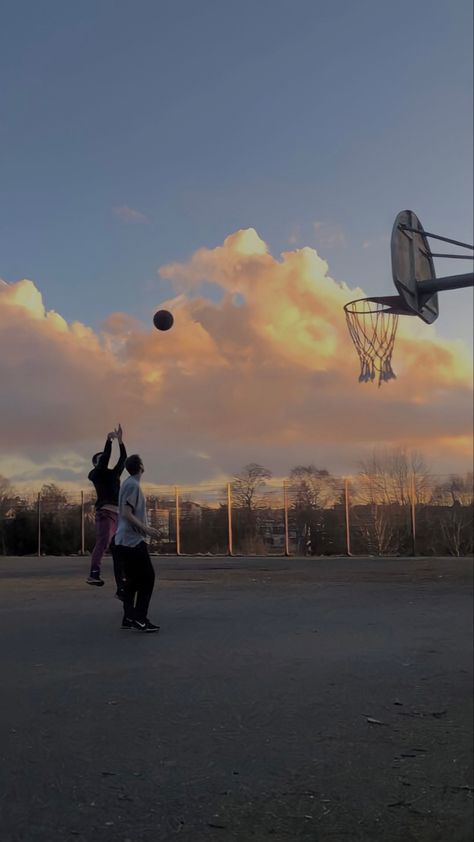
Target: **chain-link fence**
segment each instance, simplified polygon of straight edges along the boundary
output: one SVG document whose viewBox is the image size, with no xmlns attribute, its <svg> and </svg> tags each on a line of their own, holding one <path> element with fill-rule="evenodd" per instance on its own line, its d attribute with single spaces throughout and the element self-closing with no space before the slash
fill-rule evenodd
<svg viewBox="0 0 474 842">
<path fill-rule="evenodd" d="M 473 553 L 472 476 L 439 475 L 420 478 L 410 476 L 401 484 L 383 485 L 367 476 L 346 480 L 319 471 L 319 475 L 285 482 L 278 486 L 271 482 L 255 487 L 249 495 L 239 483 L 193 487 L 146 486 L 149 523 L 160 530 L 161 538 L 151 544 L 151 551 L 162 554 L 263 555 L 465 555 Z M 67 493 L 49 484 L 39 493 L 0 495 L 0 553 L 7 555 L 86 555 L 93 549 L 95 538 L 95 497 L 92 490 Z"/>
</svg>

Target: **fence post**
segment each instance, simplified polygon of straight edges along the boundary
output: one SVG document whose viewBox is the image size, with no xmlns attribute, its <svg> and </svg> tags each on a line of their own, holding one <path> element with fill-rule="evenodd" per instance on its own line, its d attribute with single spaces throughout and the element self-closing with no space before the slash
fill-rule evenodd
<svg viewBox="0 0 474 842">
<path fill-rule="evenodd" d="M 41 492 L 38 492 L 37 499 L 37 556 L 40 557 L 41 555 Z"/>
<path fill-rule="evenodd" d="M 347 478 L 344 481 L 344 495 L 345 515 L 346 543 L 347 555 L 351 557 L 350 523 L 350 513 L 349 490 L 349 484 Z"/>
<path fill-rule="evenodd" d="M 233 555 L 233 546 L 232 523 L 232 499 L 231 484 L 230 481 L 227 485 L 227 503 L 228 525 L 228 555 L 231 556 Z"/>
<path fill-rule="evenodd" d="M 411 480 L 411 526 L 412 548 L 412 555 L 416 557 L 416 548 L 417 550 L 416 541 L 416 494 L 415 477 L 412 473 Z"/>
<path fill-rule="evenodd" d="M 283 484 L 284 510 L 284 518 L 285 540 L 285 556 L 289 557 L 290 554 L 289 549 L 289 539 L 288 516 L 288 493 L 286 481 L 284 481 Z"/>
<path fill-rule="evenodd" d="M 81 490 L 81 505 L 80 509 L 81 513 L 81 556 L 85 556 L 85 521 L 84 498 L 84 492 L 85 491 Z"/>
<path fill-rule="evenodd" d="M 181 553 L 180 530 L 180 503 L 179 490 L 178 486 L 175 486 L 175 500 L 176 522 L 176 554 L 178 557 Z"/>
</svg>

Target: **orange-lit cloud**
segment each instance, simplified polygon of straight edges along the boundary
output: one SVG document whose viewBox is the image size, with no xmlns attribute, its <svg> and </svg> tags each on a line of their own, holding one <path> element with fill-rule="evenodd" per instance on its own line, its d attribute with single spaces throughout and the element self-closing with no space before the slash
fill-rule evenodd
<svg viewBox="0 0 474 842">
<path fill-rule="evenodd" d="M 392 363 L 399 378 L 381 387 L 357 383 L 358 360 L 347 331 L 342 308 L 347 301 L 365 294 L 329 278 L 327 264 L 311 247 L 287 252 L 277 261 L 253 229 L 234 233 L 215 249 L 200 248 L 187 262 L 162 267 L 161 274 L 175 285 L 176 297 L 160 304 L 173 311 L 176 323 L 170 332 L 160 333 L 150 327 L 124 314 L 112 313 L 98 333 L 79 323 L 67 324 L 58 314 L 45 310 L 40 293 L 30 280 L 0 287 L 0 367 L 3 385 L 0 436 L 0 474 L 3 459 L 27 459 L 43 467 L 71 457 L 71 474 L 87 473 L 89 455 L 100 446 L 102 437 L 119 419 L 125 427 L 129 449 L 141 452 L 146 462 L 148 479 L 164 483 L 190 481 L 231 473 L 249 461 L 259 461 L 281 475 L 298 463 L 313 463 L 337 472 L 351 471 L 365 449 L 378 445 L 402 445 L 423 450 L 436 470 L 459 470 L 469 462 L 472 411 L 471 366 L 466 346 L 438 338 L 434 330 L 413 318 L 401 319 Z M 216 302 L 204 296 L 200 287 L 213 283 L 222 297 Z M 33 468 L 23 474 L 33 478 Z"/>
</svg>

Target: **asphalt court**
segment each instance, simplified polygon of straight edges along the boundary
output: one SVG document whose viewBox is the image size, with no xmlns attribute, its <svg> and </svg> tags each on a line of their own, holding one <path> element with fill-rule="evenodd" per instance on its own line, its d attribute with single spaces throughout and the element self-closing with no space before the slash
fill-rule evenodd
<svg viewBox="0 0 474 842">
<path fill-rule="evenodd" d="M 468 842 L 472 837 L 472 559 L 373 559 L 155 558 L 159 581 L 149 616 L 162 627 L 158 636 L 120 630 L 120 605 L 113 595 L 110 559 L 105 562 L 106 587 L 94 590 L 86 585 L 86 558 L 0 558 L 1 688 L 1 828 L 4 842 L 57 842 L 74 838 L 83 842 L 165 842 L 169 839 L 301 842 L 407 840 Z"/>
</svg>

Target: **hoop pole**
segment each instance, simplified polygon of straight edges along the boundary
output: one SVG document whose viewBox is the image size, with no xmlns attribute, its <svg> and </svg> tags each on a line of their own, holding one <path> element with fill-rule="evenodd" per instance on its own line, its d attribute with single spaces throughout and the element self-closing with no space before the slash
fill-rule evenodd
<svg viewBox="0 0 474 842">
<path fill-rule="evenodd" d="M 445 291 L 455 289 L 459 289 L 474 286 L 474 273 L 464 273 L 466 274 L 453 275 L 440 278 L 436 278 L 429 280 L 416 283 L 418 294 L 422 295 L 435 293 L 441 291 Z"/>
<path fill-rule="evenodd" d="M 432 238 L 455 245 L 469 249 L 474 250 L 474 246 L 466 243 L 449 238 L 422 230 L 408 226 L 402 223 L 397 227 L 401 230 L 419 234 L 423 236 Z"/>
</svg>

